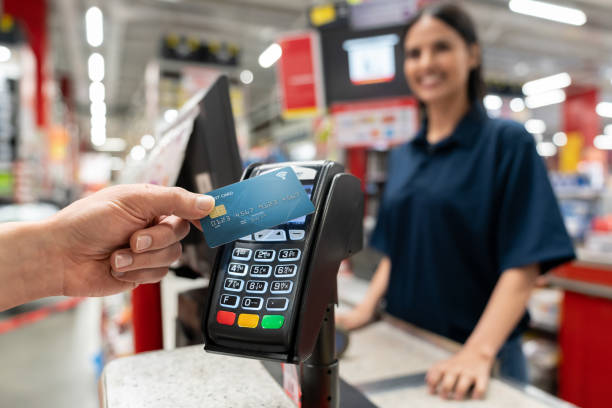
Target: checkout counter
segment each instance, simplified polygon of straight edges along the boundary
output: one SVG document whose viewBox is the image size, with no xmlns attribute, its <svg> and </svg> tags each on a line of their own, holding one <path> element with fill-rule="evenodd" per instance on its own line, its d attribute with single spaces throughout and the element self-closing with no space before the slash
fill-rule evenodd
<svg viewBox="0 0 612 408">
<path fill-rule="evenodd" d="M 296 407 L 260 361 L 235 357 L 206 353 L 201 345 L 166 351 L 146 353 L 113 361 L 104 370 L 102 380 L 103 407 L 108 408 L 146 407 L 151 408 L 173 406 L 187 408 L 204 407 Z M 432 408 L 454 406 L 514 408 L 575 407 L 533 387 L 521 387 L 493 377 L 486 399 L 481 401 L 446 401 L 428 394 L 424 379 L 425 372 L 434 362 L 447 357 L 460 346 L 448 340 L 389 317 L 351 333 L 348 348 L 340 360 L 340 377 L 363 394 L 374 405 L 380 407 L 397 407 Z M 350 307 L 360 300 L 367 290 L 367 282 L 350 276 L 338 276 L 340 307 Z"/>
<path fill-rule="evenodd" d="M 563 289 L 564 294 L 560 312 L 561 316 L 558 339 L 562 357 L 559 372 L 559 397 L 584 407 L 598 407 L 609 406 L 612 399 L 612 389 L 610 385 L 612 372 L 612 255 L 578 248 L 577 253 L 577 260 L 553 270 L 550 274 L 549 280 L 552 285 Z"/>
</svg>

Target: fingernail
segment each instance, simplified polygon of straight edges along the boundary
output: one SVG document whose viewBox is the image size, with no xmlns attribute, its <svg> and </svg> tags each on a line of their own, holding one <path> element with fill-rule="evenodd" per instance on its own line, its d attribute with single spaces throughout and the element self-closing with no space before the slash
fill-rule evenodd
<svg viewBox="0 0 612 408">
<path fill-rule="evenodd" d="M 117 268 L 122 268 L 132 264 L 133 260 L 133 257 L 129 254 L 125 253 L 121 253 L 116 255 L 115 262 Z"/>
<path fill-rule="evenodd" d="M 136 249 L 138 250 L 142 250 L 146 249 L 150 247 L 152 243 L 152 237 L 149 235 L 142 235 L 137 238 L 136 245 Z"/>
<path fill-rule="evenodd" d="M 196 203 L 197 207 L 201 210 L 207 211 L 213 208 L 215 202 L 212 196 L 202 195 L 198 197 L 197 196 Z"/>
</svg>

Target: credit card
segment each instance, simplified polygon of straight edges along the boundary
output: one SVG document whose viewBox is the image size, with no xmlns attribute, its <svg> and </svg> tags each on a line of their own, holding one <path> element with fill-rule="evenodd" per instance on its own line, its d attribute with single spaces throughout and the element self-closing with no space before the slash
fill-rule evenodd
<svg viewBox="0 0 612 408">
<path fill-rule="evenodd" d="M 292 168 L 287 166 L 277 170 L 214 190 L 206 194 L 213 196 L 215 200 L 215 206 L 212 212 L 206 217 L 200 220 L 206 242 L 212 248 L 238 239 L 261 230 L 277 226 L 291 220 L 314 212 L 314 207 Z"/>
</svg>

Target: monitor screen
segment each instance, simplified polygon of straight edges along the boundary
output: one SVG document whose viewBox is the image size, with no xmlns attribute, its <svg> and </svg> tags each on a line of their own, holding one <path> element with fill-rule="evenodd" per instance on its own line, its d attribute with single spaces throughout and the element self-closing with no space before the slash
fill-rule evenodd
<svg viewBox="0 0 612 408">
<path fill-rule="evenodd" d="M 410 91 L 403 74 L 403 45 L 401 39 L 403 27 L 399 26 L 362 30 L 354 30 L 347 26 L 326 28 L 320 30 L 320 38 L 325 84 L 325 92 L 328 106 L 338 102 L 344 102 L 409 95 Z"/>
<path fill-rule="evenodd" d="M 193 127 L 185 151 L 184 159 L 176 182 L 178 186 L 194 192 L 203 193 L 239 181 L 242 173 L 242 166 L 236 137 L 235 128 L 229 93 L 229 82 L 226 76 L 220 76 L 203 94 L 199 94 L 198 112 L 193 121 Z M 185 257 L 190 268 L 201 275 L 207 275 L 213 267 L 216 250 L 208 247 L 204 241 L 202 233 L 193 227 L 190 233 L 183 241 Z"/>
</svg>

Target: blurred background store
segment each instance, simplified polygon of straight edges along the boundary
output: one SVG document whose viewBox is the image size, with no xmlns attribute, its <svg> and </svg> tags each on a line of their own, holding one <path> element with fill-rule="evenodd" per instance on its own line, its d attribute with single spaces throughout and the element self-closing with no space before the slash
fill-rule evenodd
<svg viewBox="0 0 612 408">
<path fill-rule="evenodd" d="M 221 74 L 228 75 L 239 149 L 243 162 L 330 159 L 340 161 L 361 180 L 366 202 L 366 236 L 372 231 L 384 182 L 389 148 L 409 140 L 419 126 L 417 105 L 405 83 L 402 68 L 402 25 L 426 0 L 352 0 L 333 2 L 310 0 L 0 0 L 0 222 L 43 219 L 79 197 L 115 183 L 141 181 L 150 155 L 163 134 L 164 126 L 175 120 L 182 105 Z M 483 45 L 487 92 L 483 102 L 490 115 L 510 118 L 525 124 L 546 164 L 568 229 L 578 250 L 578 260 L 543 277 L 529 304 L 533 325 L 523 340 L 532 384 L 580 406 L 599 407 L 611 400 L 612 334 L 612 180 L 610 173 L 612 138 L 612 3 L 608 0 L 466 0 L 461 2 L 474 18 Z M 47 299 L 0 313 L 0 401 L 2 406 L 97 407 L 97 379 L 105 363 L 116 357 L 134 353 L 130 293 L 103 299 Z M 161 286 L 163 348 L 174 348 L 191 335 L 176 316 L 191 300 L 177 296 L 180 292 L 204 286 L 205 278 L 191 279 L 170 274 Z M 368 280 L 379 257 L 367 249 L 344 266 L 342 273 Z"/>
</svg>

